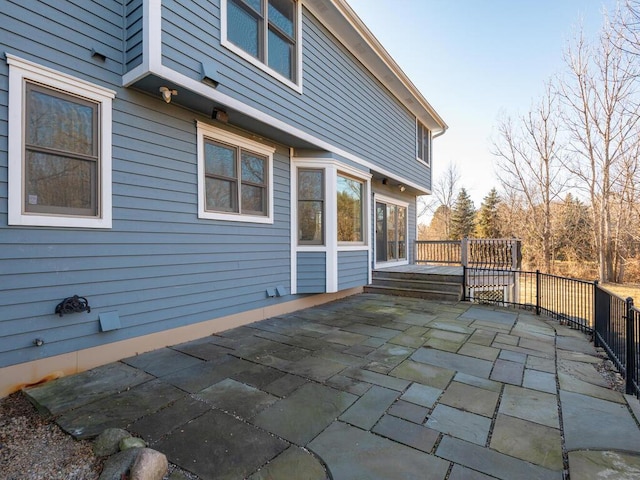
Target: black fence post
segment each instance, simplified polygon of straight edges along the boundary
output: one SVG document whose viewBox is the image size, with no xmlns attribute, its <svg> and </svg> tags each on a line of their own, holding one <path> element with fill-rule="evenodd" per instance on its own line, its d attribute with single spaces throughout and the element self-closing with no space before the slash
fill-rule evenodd
<svg viewBox="0 0 640 480">
<path fill-rule="evenodd" d="M 467 268 L 464 264 L 463 267 L 463 273 L 462 286 L 462 290 L 461 301 L 466 301 L 466 296 L 467 276 Z"/>
<path fill-rule="evenodd" d="M 536 315 L 540 315 L 541 311 L 540 304 L 540 271 L 536 269 Z"/>
<path fill-rule="evenodd" d="M 626 366 L 625 371 L 626 389 L 626 394 L 630 395 L 635 393 L 634 382 L 637 381 L 636 353 L 635 330 L 635 323 L 632 309 L 634 305 L 632 297 L 628 297 L 625 302 L 626 306 L 626 310 L 625 314 L 626 320 Z"/>
<path fill-rule="evenodd" d="M 593 335 L 594 347 L 600 347 L 599 334 L 600 333 L 599 326 L 598 303 L 598 279 L 593 282 L 594 287 L 593 290 L 593 310 L 592 314 L 593 326 Z"/>
</svg>

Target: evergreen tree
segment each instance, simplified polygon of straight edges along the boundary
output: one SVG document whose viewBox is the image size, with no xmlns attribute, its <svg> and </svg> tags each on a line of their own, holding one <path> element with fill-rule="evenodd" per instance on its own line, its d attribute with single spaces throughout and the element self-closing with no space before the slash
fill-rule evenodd
<svg viewBox="0 0 640 480">
<path fill-rule="evenodd" d="M 459 240 L 465 237 L 471 237 L 475 229 L 475 208 L 472 200 L 464 188 L 462 188 L 458 195 L 451 214 L 451 224 L 450 239 Z"/>
<path fill-rule="evenodd" d="M 501 200 L 495 187 L 491 189 L 488 195 L 484 197 L 478 213 L 477 224 L 477 234 L 479 238 L 500 238 L 501 234 L 501 225 L 500 225 L 498 209 Z"/>
</svg>

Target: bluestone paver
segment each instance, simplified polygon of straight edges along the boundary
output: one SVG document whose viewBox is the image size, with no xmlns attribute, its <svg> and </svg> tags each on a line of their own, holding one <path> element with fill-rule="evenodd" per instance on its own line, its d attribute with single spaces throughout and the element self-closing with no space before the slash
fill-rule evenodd
<svg viewBox="0 0 640 480">
<path fill-rule="evenodd" d="M 492 362 L 447 352 L 424 348 L 417 349 L 411 357 L 412 360 L 422 363 L 441 367 L 450 370 L 457 371 L 484 378 L 488 378 L 494 363 Z"/>
<path fill-rule="evenodd" d="M 204 480 L 328 479 L 427 480 L 560 479 L 568 457 L 571 479 L 590 480 L 609 474 L 625 480 L 639 476 L 640 431 L 629 409 L 638 403 L 611 389 L 595 367 L 602 362 L 585 334 L 531 313 L 459 303 L 455 304 L 370 294 L 362 294 L 142 355 L 26 390 L 26 394 L 44 411 L 58 412 L 57 422 L 77 435 L 92 436 L 108 425 L 123 428 L 143 437 L 172 461 Z"/>
<path fill-rule="evenodd" d="M 496 381 L 520 386 L 522 383 L 524 371 L 524 363 L 518 363 L 505 360 L 498 358 L 494 364 L 493 371 L 491 372 L 490 379 Z"/>
<path fill-rule="evenodd" d="M 400 398 L 405 401 L 428 408 L 432 408 L 442 393 L 443 390 L 420 384 L 414 383 L 402 394 Z"/>
<path fill-rule="evenodd" d="M 460 439 L 445 436 L 440 443 L 436 451 L 437 456 L 467 467 L 472 470 L 478 471 L 504 480 L 563 480 L 562 472 L 558 472 L 520 460 Z"/>
<path fill-rule="evenodd" d="M 351 394 L 313 383 L 308 383 L 301 387 L 288 397 L 279 401 L 258 414 L 252 422 L 257 426 L 273 433 L 299 446 L 305 445 L 329 425 L 355 402 L 358 397 Z"/>
<path fill-rule="evenodd" d="M 156 443 L 154 447 L 166 455 L 169 461 L 197 475 L 203 480 L 234 480 L 245 478 L 289 447 L 288 443 L 264 431 L 254 427 L 218 410 L 212 410 L 180 428 L 167 437 Z"/>
<path fill-rule="evenodd" d="M 282 479 L 311 480 L 328 480 L 327 472 L 321 462 L 312 454 L 298 447 L 292 446 L 283 452 L 265 466 L 248 478 L 248 480 L 267 480 Z"/>
<path fill-rule="evenodd" d="M 343 421 L 356 426 L 365 430 L 370 430 L 382 416 L 389 407 L 397 399 L 399 392 L 378 386 L 373 386 L 338 418 Z"/>
<path fill-rule="evenodd" d="M 373 432 L 416 449 L 427 453 L 431 452 L 440 435 L 438 431 L 389 415 L 384 415 L 374 427 Z"/>
<path fill-rule="evenodd" d="M 604 479 L 627 480 L 636 480 L 640 478 L 640 455 L 626 452 L 610 451 L 576 451 L 568 453 L 569 463 L 569 467 L 572 477 L 582 480 L 600 480 Z"/>
<path fill-rule="evenodd" d="M 551 373 L 526 368 L 524 374 L 524 378 L 522 386 L 528 388 L 543 391 L 549 393 L 556 393 L 557 386 L 556 385 L 556 376 Z"/>
<path fill-rule="evenodd" d="M 492 434 L 490 447 L 499 452 L 554 470 L 561 471 L 563 467 L 561 430 L 509 416 L 500 414 L 497 417 Z"/>
<path fill-rule="evenodd" d="M 456 371 L 424 363 L 417 362 L 410 360 L 406 360 L 399 365 L 389 373 L 392 377 L 397 377 L 441 389 L 445 389 L 455 374 Z"/>
<path fill-rule="evenodd" d="M 78 407 L 61 415 L 57 420 L 58 424 L 67 432 L 79 439 L 89 438 L 97 435 L 107 428 L 114 427 L 122 427 L 144 416 L 155 412 L 182 397 L 185 393 L 173 386 L 156 379 L 135 386 L 120 393 Z"/>
<path fill-rule="evenodd" d="M 322 458 L 328 464 L 333 479 L 348 480 L 375 479 L 402 480 L 414 480 L 418 478 L 425 480 L 444 480 L 450 464 L 446 461 L 415 449 L 348 425 L 340 422 L 331 425 L 309 444 L 308 448 Z M 357 445 L 357 454 L 353 449 L 353 445 Z"/>
<path fill-rule="evenodd" d="M 246 419 L 252 418 L 258 413 L 278 401 L 277 397 L 250 386 L 228 378 L 201 391 L 197 394 L 197 398 L 202 400 L 217 408 L 241 418 Z"/>
<path fill-rule="evenodd" d="M 427 408 L 408 402 L 401 400 L 397 400 L 388 411 L 389 414 L 412 422 L 418 424 L 422 424 L 424 421 L 429 411 Z"/>
<path fill-rule="evenodd" d="M 572 392 L 560 391 L 566 447 L 568 451 L 585 449 L 602 450 L 622 450 L 640 453 L 640 431 L 626 404 L 620 404 Z"/>
<path fill-rule="evenodd" d="M 143 417 L 132 424 L 128 428 L 131 433 L 142 436 L 147 443 L 152 444 L 175 429 L 198 417 L 213 408 L 207 403 L 188 396 L 184 396 L 165 408 Z"/>
<path fill-rule="evenodd" d="M 456 408 L 488 417 L 493 417 L 499 398 L 499 393 L 481 388 L 454 381 L 446 390 L 440 399 L 440 403 L 446 405 Z"/>
<path fill-rule="evenodd" d="M 527 420 L 554 428 L 559 428 L 558 403 L 555 395 L 530 389 L 523 388 L 511 385 L 506 385 L 502 397 L 499 408 L 500 413 Z"/>
<path fill-rule="evenodd" d="M 163 348 L 124 359 L 123 362 L 158 377 L 201 364 L 203 360 L 170 348 Z M 222 348 L 210 344 L 213 348 Z"/>
<path fill-rule="evenodd" d="M 441 432 L 479 445 L 484 446 L 487 440 L 491 425 L 491 419 L 486 417 L 467 412 L 442 404 L 438 404 L 428 418 L 425 426 Z"/>
</svg>

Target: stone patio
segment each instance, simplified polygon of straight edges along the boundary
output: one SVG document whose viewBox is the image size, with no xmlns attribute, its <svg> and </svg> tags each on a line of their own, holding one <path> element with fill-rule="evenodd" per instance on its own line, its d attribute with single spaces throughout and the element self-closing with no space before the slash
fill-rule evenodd
<svg viewBox="0 0 640 480">
<path fill-rule="evenodd" d="M 26 390 L 27 395 L 42 411 L 55 416 L 58 425 L 77 438 L 93 437 L 108 427 L 122 427 L 144 438 L 153 448 L 166 454 L 169 461 L 204 479 L 285 479 L 308 480 L 394 479 L 475 480 L 495 478 L 513 480 L 553 479 L 640 478 L 640 430 L 632 411 L 639 401 L 611 390 L 593 366 L 601 361 L 585 334 L 527 312 L 460 303 L 455 304 L 369 294 L 364 294 L 253 324 L 188 343 L 153 351 Z"/>
</svg>

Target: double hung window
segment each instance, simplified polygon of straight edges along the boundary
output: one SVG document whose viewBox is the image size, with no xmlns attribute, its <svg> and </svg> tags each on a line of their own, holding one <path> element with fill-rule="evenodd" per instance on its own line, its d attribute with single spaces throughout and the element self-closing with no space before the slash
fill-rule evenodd
<svg viewBox="0 0 640 480">
<path fill-rule="evenodd" d="M 431 134 L 430 130 L 419 121 L 416 121 L 416 153 L 417 159 L 429 165 L 430 165 L 430 154 Z"/>
<path fill-rule="evenodd" d="M 222 38 L 223 45 L 235 50 L 253 63 L 271 73 L 275 73 L 287 81 L 299 86 L 299 74 L 298 69 L 300 40 L 299 35 L 299 6 L 297 0 L 223 0 L 223 6 L 227 6 L 223 13 L 224 28 Z"/>
<path fill-rule="evenodd" d="M 274 149 L 237 135 L 199 122 L 198 133 L 199 203 L 199 217 L 204 218 L 265 223 L 272 223 L 272 160 Z"/>
<path fill-rule="evenodd" d="M 15 225 L 103 228 L 111 228 L 111 104 L 114 92 L 7 54 L 10 76 L 9 111 L 9 223 Z"/>
</svg>

